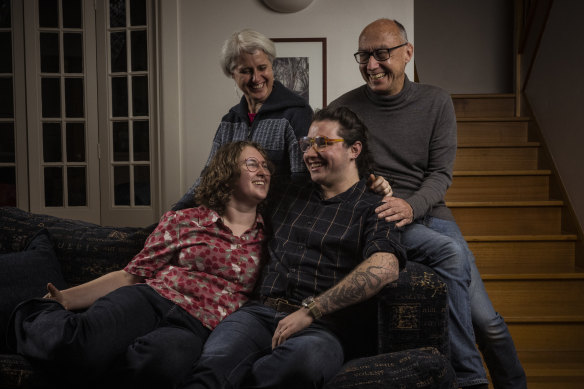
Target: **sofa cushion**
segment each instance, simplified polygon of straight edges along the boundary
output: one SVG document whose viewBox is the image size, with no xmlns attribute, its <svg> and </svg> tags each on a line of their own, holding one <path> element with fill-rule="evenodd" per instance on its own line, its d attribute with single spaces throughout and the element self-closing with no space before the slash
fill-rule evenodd
<svg viewBox="0 0 584 389">
<path fill-rule="evenodd" d="M 146 239 L 156 226 L 155 224 L 144 228 L 134 227 L 106 227 L 86 222 L 27 212 L 11 207 L 1 207 L 0 212 L 0 252 L 21 251 L 28 238 L 41 228 L 45 228 L 49 231 L 58 260 L 59 259 L 65 280 L 71 285 L 77 285 L 89 281 L 109 272 L 122 269 L 142 248 Z"/>
<path fill-rule="evenodd" d="M 326 385 L 325 389 L 357 388 L 362 389 L 397 389 L 407 388 L 428 389 L 432 388 L 439 389 L 453 389 L 457 387 L 455 373 L 447 358 L 440 353 L 436 348 L 430 347 L 407 350 L 351 360 L 344 365 L 339 373 Z"/>
<path fill-rule="evenodd" d="M 41 297 L 46 294 L 46 284 L 51 281 L 56 287 L 62 289 L 68 287 L 62 276 L 60 265 L 55 255 L 47 229 L 42 229 L 33 236 L 25 250 L 19 252 L 0 254 L 0 352 L 6 351 L 5 335 L 7 323 L 11 313 L 18 303 L 33 297 Z"/>
</svg>

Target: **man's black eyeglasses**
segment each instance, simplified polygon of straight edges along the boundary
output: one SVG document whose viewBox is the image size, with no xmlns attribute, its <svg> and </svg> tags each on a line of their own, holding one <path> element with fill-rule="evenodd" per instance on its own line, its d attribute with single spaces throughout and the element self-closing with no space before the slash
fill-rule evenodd
<svg viewBox="0 0 584 389">
<path fill-rule="evenodd" d="M 367 64 L 372 54 L 376 61 L 384 61 L 389 59 L 392 51 L 408 44 L 408 42 L 404 43 L 391 48 L 384 48 L 376 49 L 372 51 L 359 51 L 354 54 L 355 60 L 360 64 Z"/>
</svg>

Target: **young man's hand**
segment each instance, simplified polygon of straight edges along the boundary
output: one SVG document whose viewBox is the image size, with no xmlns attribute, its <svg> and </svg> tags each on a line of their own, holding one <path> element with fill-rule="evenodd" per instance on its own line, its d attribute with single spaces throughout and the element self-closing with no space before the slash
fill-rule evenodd
<svg viewBox="0 0 584 389">
<path fill-rule="evenodd" d="M 374 174 L 370 174 L 368 178 L 368 182 L 367 183 L 369 190 L 377 194 L 388 196 L 392 196 L 393 192 L 391 187 L 387 180 L 382 176 L 375 176 Z"/>
<path fill-rule="evenodd" d="M 288 315 L 279 322 L 272 339 L 272 349 L 280 345 L 293 335 L 298 332 L 308 327 L 313 321 L 313 317 L 306 308 L 301 308 L 296 311 Z"/>
</svg>

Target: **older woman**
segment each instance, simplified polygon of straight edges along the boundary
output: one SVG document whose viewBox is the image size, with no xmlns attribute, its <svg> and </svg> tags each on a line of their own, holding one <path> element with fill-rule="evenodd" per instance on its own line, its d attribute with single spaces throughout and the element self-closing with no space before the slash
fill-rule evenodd
<svg viewBox="0 0 584 389">
<path fill-rule="evenodd" d="M 243 94 L 240 103 L 231 108 L 227 114 L 223 117 L 214 137 L 208 162 L 221 145 L 238 140 L 250 140 L 260 144 L 276 167 L 275 175 L 286 175 L 291 176 L 307 174 L 297 140 L 307 134 L 313 111 L 306 101 L 274 79 L 272 65 L 276 55 L 275 44 L 264 35 L 254 30 L 245 29 L 235 33 L 225 41 L 222 51 L 221 67 L 226 76 L 233 79 Z M 172 209 L 180 209 L 194 205 L 194 191 L 199 183 L 199 178 Z"/>
<path fill-rule="evenodd" d="M 75 378 L 82 375 L 87 381 L 109 376 L 123 387 L 172 387 L 185 375 L 198 359 L 203 344 L 212 329 L 224 318 L 246 302 L 260 273 L 261 248 L 265 238 L 262 218 L 257 212 L 257 207 L 267 196 L 271 175 L 271 169 L 266 155 L 257 144 L 249 142 L 234 142 L 223 147 L 214 155 L 195 194 L 200 207 L 167 212 L 147 241 L 144 247 L 123 270 L 113 272 L 85 284 L 61 291 L 49 284 L 47 297 L 23 302 L 13 313 L 17 351 L 54 373 L 67 373 L 60 376 Z"/>
</svg>

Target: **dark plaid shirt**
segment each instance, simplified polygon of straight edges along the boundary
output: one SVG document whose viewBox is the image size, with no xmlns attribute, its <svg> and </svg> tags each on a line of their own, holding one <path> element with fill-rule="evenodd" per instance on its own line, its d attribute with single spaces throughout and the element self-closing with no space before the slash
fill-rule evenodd
<svg viewBox="0 0 584 389">
<path fill-rule="evenodd" d="M 291 184 L 286 185 L 271 185 L 274 192 L 270 200 L 271 206 L 266 214 L 266 218 L 272 229 L 273 236 L 269 244 L 269 261 L 260 290 L 261 296 L 282 297 L 298 305 L 305 297 L 318 295 L 332 287 L 348 274 L 361 262 L 377 252 L 394 253 L 398 259 L 401 270 L 405 265 L 405 251 L 399 243 L 398 233 L 394 224 L 379 220 L 374 210 L 379 205 L 381 197 L 372 193 L 367 189 L 366 180 L 361 180 L 347 191 L 325 201 L 317 184 L 310 183 L 302 185 Z"/>
</svg>

